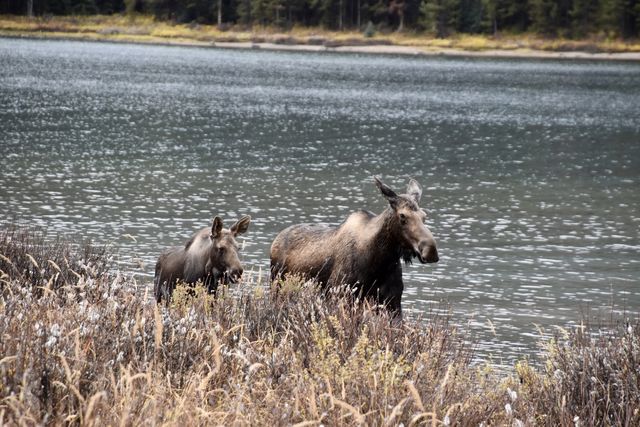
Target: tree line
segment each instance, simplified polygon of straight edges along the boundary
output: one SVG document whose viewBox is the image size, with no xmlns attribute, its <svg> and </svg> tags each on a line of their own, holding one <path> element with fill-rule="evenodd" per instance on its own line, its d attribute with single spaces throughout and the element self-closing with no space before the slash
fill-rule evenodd
<svg viewBox="0 0 640 427">
<path fill-rule="evenodd" d="M 640 25 L 640 0 L 0 0 L 0 14 L 49 15 L 139 13 L 152 14 L 158 19 L 183 23 L 194 22 L 206 24 L 253 26 L 258 25 L 279 26 L 286 29 L 295 25 L 310 26 L 322 26 L 334 30 L 362 30 L 368 26 L 390 31 L 414 30 L 427 32 L 441 38 L 456 33 L 483 34 L 496 34 L 500 32 L 532 32 L 546 36 L 581 37 L 592 35 L 615 36 L 629 38 L 638 36 Z"/>
</svg>

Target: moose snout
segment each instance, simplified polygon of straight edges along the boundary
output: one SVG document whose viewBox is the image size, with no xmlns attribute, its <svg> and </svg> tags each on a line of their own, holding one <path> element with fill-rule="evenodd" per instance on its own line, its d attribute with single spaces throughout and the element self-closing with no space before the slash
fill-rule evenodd
<svg viewBox="0 0 640 427">
<path fill-rule="evenodd" d="M 241 277 L 243 273 L 243 267 L 239 267 L 237 268 L 227 270 L 226 274 L 230 281 L 233 283 L 237 282 Z"/>
<path fill-rule="evenodd" d="M 423 263 L 438 263 L 439 259 L 437 248 L 434 242 L 422 242 L 419 247 L 420 261 Z"/>
</svg>

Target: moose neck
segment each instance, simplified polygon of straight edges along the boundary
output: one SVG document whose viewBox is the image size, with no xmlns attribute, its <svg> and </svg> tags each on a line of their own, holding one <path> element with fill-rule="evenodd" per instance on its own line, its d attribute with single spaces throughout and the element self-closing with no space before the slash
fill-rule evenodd
<svg viewBox="0 0 640 427">
<path fill-rule="evenodd" d="M 404 254 L 399 228 L 394 211 L 389 206 L 385 211 L 373 218 L 371 226 L 370 244 L 369 253 L 374 262 L 382 267 L 396 264 Z"/>
</svg>

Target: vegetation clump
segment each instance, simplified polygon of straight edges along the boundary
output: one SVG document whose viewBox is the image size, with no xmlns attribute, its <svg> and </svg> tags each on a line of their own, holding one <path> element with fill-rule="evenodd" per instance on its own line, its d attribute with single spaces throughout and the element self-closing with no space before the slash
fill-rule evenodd
<svg viewBox="0 0 640 427">
<path fill-rule="evenodd" d="M 375 28 L 374 24 L 370 21 L 369 20 L 363 32 L 364 37 L 366 38 L 370 38 L 374 36 L 376 31 Z"/>
<path fill-rule="evenodd" d="M 256 278 L 222 291 L 215 300 L 200 287 L 178 286 L 169 308 L 154 304 L 149 286 L 110 271 L 109 253 L 87 245 L 78 247 L 31 230 L 11 229 L 0 234 L 0 420 L 13 424 L 255 424 L 353 425 L 442 424 L 472 425 L 541 424 L 606 424 L 637 425 L 639 421 L 640 325 L 593 337 L 582 330 L 550 342 L 545 368 L 539 370 L 522 362 L 512 374 L 498 374 L 486 366 L 472 364 L 472 351 L 465 339 L 445 318 L 437 317 L 395 325 L 384 311 L 353 298 L 347 289 L 319 293 L 314 284 L 292 277 L 272 288 Z"/>
<path fill-rule="evenodd" d="M 640 322 L 633 325 L 628 323 L 612 330 L 608 328 L 596 330 L 583 326 L 571 332 L 561 330 L 562 335 L 545 343 L 545 362 L 542 371 L 538 372 L 527 363 L 521 362 L 516 365 L 516 370 L 521 382 L 521 397 L 529 402 L 526 412 L 539 424 L 570 425 L 640 425 Z"/>
</svg>

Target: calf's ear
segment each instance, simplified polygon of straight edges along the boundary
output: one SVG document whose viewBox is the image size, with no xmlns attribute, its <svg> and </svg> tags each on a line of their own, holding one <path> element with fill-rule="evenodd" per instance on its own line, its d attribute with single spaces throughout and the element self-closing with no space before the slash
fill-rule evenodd
<svg viewBox="0 0 640 427">
<path fill-rule="evenodd" d="M 219 237 L 221 233 L 223 227 L 223 223 L 221 218 L 217 216 L 213 219 L 213 222 L 210 237 L 215 239 Z"/>
<path fill-rule="evenodd" d="M 234 224 L 231 226 L 230 230 L 234 236 L 245 233 L 247 230 L 249 226 L 251 219 L 250 215 L 246 215 L 241 218 Z"/>
<path fill-rule="evenodd" d="M 378 188 L 382 194 L 388 201 L 390 203 L 391 207 L 395 209 L 396 203 L 397 205 L 398 196 L 393 190 L 381 181 L 378 177 L 374 176 L 374 180 Z"/>
<path fill-rule="evenodd" d="M 415 180 L 411 178 L 407 187 L 407 194 L 412 197 L 415 201 L 415 202 L 419 204 L 421 198 L 422 192 L 422 188 L 419 183 Z"/>
</svg>

